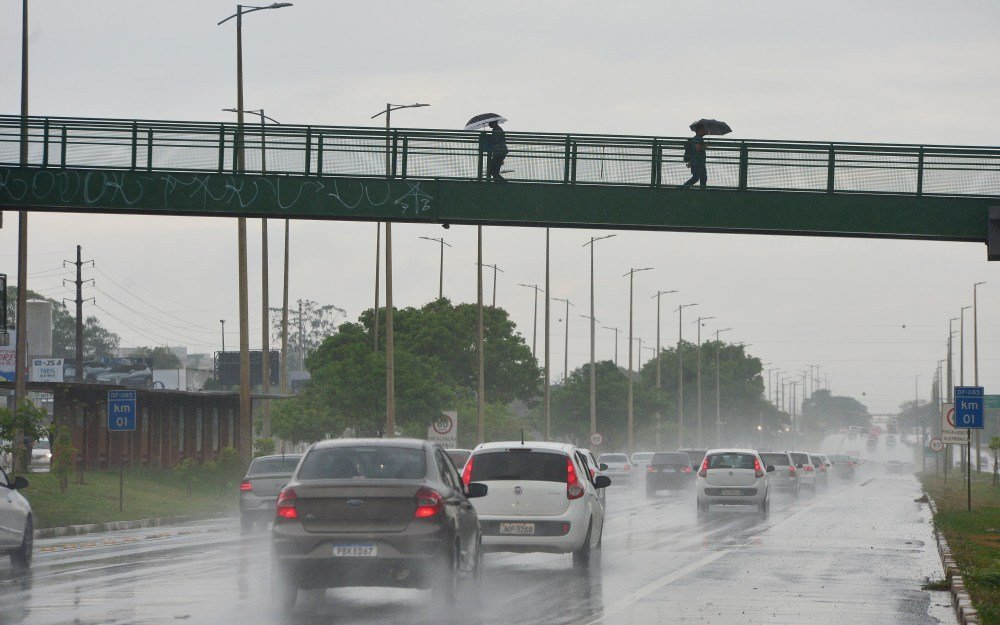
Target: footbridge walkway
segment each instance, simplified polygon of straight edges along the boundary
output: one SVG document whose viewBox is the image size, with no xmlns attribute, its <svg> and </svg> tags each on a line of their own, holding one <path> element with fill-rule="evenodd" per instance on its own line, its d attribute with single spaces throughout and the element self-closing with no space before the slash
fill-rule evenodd
<svg viewBox="0 0 1000 625">
<path fill-rule="evenodd" d="M 711 138 L 708 143 L 709 186 L 706 190 L 678 188 L 689 175 L 682 158 L 685 138 L 508 132 L 507 184 L 488 182 L 479 133 L 448 130 L 398 129 L 288 125 L 244 125 L 204 122 L 0 116 L 0 207 L 46 211 L 227 216 L 694 231 L 872 237 L 987 242 L 1000 220 L 1000 201 L 1000 148 L 954 146 L 752 140 Z M 27 164 L 20 160 L 21 137 L 28 139 Z M 242 146 L 243 166 L 236 157 Z"/>
</svg>

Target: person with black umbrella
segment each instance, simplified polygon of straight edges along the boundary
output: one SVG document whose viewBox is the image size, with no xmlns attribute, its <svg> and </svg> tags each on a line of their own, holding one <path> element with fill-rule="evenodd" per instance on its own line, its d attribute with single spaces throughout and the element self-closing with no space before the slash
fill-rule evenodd
<svg viewBox="0 0 1000 625">
<path fill-rule="evenodd" d="M 508 121 L 503 117 L 494 113 L 484 113 L 471 118 L 465 126 L 465 130 L 483 130 L 487 127 L 491 128 L 491 133 L 482 135 L 480 141 L 480 150 L 487 155 L 487 175 L 489 180 L 499 182 L 507 182 L 499 172 L 509 151 L 507 146 L 505 133 L 499 124 Z"/>
<path fill-rule="evenodd" d="M 700 187 L 705 188 L 707 184 L 706 145 L 704 139 L 705 135 L 723 135 L 733 132 L 727 123 L 711 119 L 700 119 L 689 126 L 696 134 L 686 142 L 683 160 L 691 170 L 692 177 L 681 186 L 688 187 L 700 181 Z"/>
</svg>

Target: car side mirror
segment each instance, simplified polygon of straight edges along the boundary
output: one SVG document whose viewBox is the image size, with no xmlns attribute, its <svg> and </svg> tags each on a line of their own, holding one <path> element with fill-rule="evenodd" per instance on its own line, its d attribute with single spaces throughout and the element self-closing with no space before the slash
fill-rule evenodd
<svg viewBox="0 0 1000 625">
<path fill-rule="evenodd" d="M 12 487 L 13 490 L 21 490 L 27 488 L 29 485 L 29 481 L 25 477 L 21 476 L 17 476 L 14 480 Z"/>
<path fill-rule="evenodd" d="M 767 465 L 766 468 L 766 472 L 770 473 L 775 471 L 776 470 L 774 466 L 772 465 Z"/>
<path fill-rule="evenodd" d="M 466 488 L 466 498 L 478 498 L 486 496 L 488 491 L 488 486 L 482 483 L 472 482 Z"/>
<path fill-rule="evenodd" d="M 599 468 L 599 470 L 603 471 L 608 469 L 608 465 L 605 463 L 601 463 L 598 468 Z"/>
<path fill-rule="evenodd" d="M 609 487 L 612 483 L 611 479 L 607 476 L 599 475 L 594 480 L 594 484 L 595 488 L 601 489 Z"/>
</svg>

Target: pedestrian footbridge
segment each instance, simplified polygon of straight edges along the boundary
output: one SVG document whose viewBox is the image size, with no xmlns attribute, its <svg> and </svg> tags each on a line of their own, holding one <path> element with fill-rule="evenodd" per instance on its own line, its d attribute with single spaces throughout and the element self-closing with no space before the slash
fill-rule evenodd
<svg viewBox="0 0 1000 625">
<path fill-rule="evenodd" d="M 713 138 L 708 141 L 708 189 L 677 188 L 690 175 L 682 160 L 684 138 L 507 132 L 509 153 L 504 166 L 508 184 L 486 182 L 486 156 L 480 148 L 479 134 L 466 131 L 246 124 L 243 129 L 232 123 L 0 116 L 0 207 L 46 211 L 223 216 L 752 233 L 872 237 L 987 242 L 1000 205 L 1000 148 L 954 146 L 752 140 Z M 27 159 L 22 164 L 21 145 L 27 140 Z"/>
</svg>

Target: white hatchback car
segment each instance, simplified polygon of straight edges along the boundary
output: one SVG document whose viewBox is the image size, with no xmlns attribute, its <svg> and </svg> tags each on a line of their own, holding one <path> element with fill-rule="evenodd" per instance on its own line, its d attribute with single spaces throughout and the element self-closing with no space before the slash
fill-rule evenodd
<svg viewBox="0 0 1000 625">
<path fill-rule="evenodd" d="M 474 449 L 463 470 L 463 481 L 481 483 L 488 487 L 487 495 L 473 500 L 481 527 L 483 547 L 488 551 L 572 553 L 574 566 L 585 567 L 589 564 L 591 550 L 600 547 L 604 518 L 604 510 L 597 491 L 608 486 L 611 480 L 601 474 L 589 480 L 589 470 L 575 446 L 548 442 L 495 442 L 481 444 Z"/>
<path fill-rule="evenodd" d="M 28 487 L 28 481 L 21 475 L 12 480 L 4 470 L 0 468 L 0 554 L 8 554 L 13 568 L 18 571 L 27 570 L 31 565 L 33 553 L 33 518 L 30 503 L 18 492 Z"/>
<path fill-rule="evenodd" d="M 708 511 L 710 504 L 741 505 L 756 505 L 760 513 L 767 513 L 769 506 L 769 480 L 765 466 L 757 452 L 749 449 L 716 449 L 707 451 L 697 475 L 697 508 L 699 513 Z"/>
</svg>

